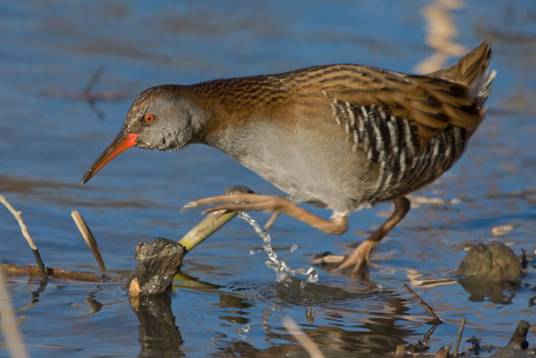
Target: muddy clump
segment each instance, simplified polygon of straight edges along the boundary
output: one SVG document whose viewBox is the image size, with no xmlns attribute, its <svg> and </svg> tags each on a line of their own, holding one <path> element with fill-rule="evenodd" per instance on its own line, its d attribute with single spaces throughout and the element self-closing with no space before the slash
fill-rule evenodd
<svg viewBox="0 0 536 358">
<path fill-rule="evenodd" d="M 459 282 L 464 289 L 471 294 L 469 299 L 473 301 L 481 301 L 487 298 L 496 303 L 509 303 L 513 297 L 515 288 L 519 285 L 523 272 L 521 262 L 512 250 L 501 242 L 496 241 L 489 244 L 479 244 L 472 247 L 468 252 L 458 267 Z M 509 294 L 504 293 L 509 290 Z"/>
</svg>

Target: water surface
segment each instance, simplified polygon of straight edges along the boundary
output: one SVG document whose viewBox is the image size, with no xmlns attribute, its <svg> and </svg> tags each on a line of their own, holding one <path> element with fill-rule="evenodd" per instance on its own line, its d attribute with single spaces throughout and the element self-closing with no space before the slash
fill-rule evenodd
<svg viewBox="0 0 536 358">
<path fill-rule="evenodd" d="M 304 356 L 304 352 L 281 326 L 284 315 L 294 318 L 327 355 L 384 356 L 399 344 L 418 342 L 430 328 L 428 314 L 400 287 L 411 268 L 427 278 L 452 278 L 467 244 L 498 239 L 516 251 L 534 252 L 536 224 L 536 161 L 534 140 L 536 107 L 536 4 L 531 1 L 457 1 L 459 8 L 447 10 L 442 1 L 279 1 L 153 2 L 116 0 L 109 2 L 56 1 L 3 2 L 0 6 L 0 105 L 2 112 L 0 123 L 0 191 L 22 212 L 48 266 L 98 272 L 68 213 L 75 208 L 83 214 L 97 238 L 107 265 L 114 270 L 131 270 L 134 265 L 133 253 L 137 242 L 161 236 L 177 239 L 202 218 L 198 211 L 179 212 L 181 206 L 192 199 L 221 193 L 226 186 L 244 183 L 259 193 L 280 194 L 273 186 L 214 149 L 196 145 L 179 152 L 164 153 L 134 150 L 118 158 L 85 187 L 78 184 L 83 173 L 118 130 L 133 97 L 145 87 L 165 83 L 191 83 L 215 78 L 284 71 L 305 66 L 339 62 L 368 64 L 410 72 L 433 54 L 433 44 L 442 41 L 468 49 L 489 38 L 494 42 L 494 67 L 499 71 L 489 103 L 490 113 L 473 138 L 464 157 L 438 181 L 414 195 L 435 199 L 436 204 L 417 204 L 401 225 L 379 246 L 371 276 L 379 288 L 371 290 L 350 279 L 319 271 L 321 281 L 304 289 L 277 284 L 274 273 L 264 265 L 264 253 L 249 254 L 263 244 L 246 223 L 235 220 L 187 256 L 182 271 L 216 287 L 208 289 L 176 288 L 172 298 L 172 309 L 182 341 L 179 349 L 185 356 L 274 355 Z M 51 282 L 32 304 L 32 294 L 39 286 L 23 277 L 9 278 L 9 287 L 21 322 L 20 327 L 32 356 L 136 356 L 140 351 L 137 317 L 130 308 L 126 291 L 118 284 Z M 509 305 L 468 299 L 470 295 L 458 284 L 417 289 L 446 322 L 435 330 L 430 341 L 432 351 L 453 341 L 460 318 L 468 318 L 465 336 L 477 335 L 487 344 L 505 345 L 519 319 L 535 322 L 535 308 L 529 306 L 536 282 L 533 268 Z M 271 233 L 278 252 L 292 267 L 307 267 L 314 254 L 325 251 L 343 252 L 347 246 L 380 224 L 391 207 L 387 203 L 351 216 L 349 233 L 340 238 L 329 237 L 288 218 L 279 219 Z M 33 261 L 12 217 L 2 209 L 0 216 L 0 260 L 25 265 Z M 104 70 L 93 91 L 119 94 L 123 99 L 98 103 L 103 119 L 85 102 L 75 99 L 97 69 Z M 442 15 L 454 31 L 449 38 L 435 38 L 424 14 Z M 512 230 L 502 236 L 492 237 L 492 228 L 512 224 Z M 300 249 L 290 254 L 290 244 L 297 244 Z M 257 220 L 266 220 L 268 215 L 256 214 Z M 95 300 L 103 306 L 93 313 Z M 329 213 L 312 209 L 325 217 Z"/>
</svg>

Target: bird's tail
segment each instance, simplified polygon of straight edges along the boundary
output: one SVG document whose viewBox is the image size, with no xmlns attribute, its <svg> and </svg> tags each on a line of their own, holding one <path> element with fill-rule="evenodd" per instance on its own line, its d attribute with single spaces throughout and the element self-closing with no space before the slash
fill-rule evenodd
<svg viewBox="0 0 536 358">
<path fill-rule="evenodd" d="M 476 48 L 464 56 L 454 66 L 431 73 L 430 75 L 442 78 L 467 85 L 469 89 L 469 94 L 475 98 L 478 108 L 483 109 L 484 104 L 490 93 L 490 88 L 496 74 L 496 70 L 489 70 L 492 50 L 490 41 L 484 41 Z"/>
</svg>

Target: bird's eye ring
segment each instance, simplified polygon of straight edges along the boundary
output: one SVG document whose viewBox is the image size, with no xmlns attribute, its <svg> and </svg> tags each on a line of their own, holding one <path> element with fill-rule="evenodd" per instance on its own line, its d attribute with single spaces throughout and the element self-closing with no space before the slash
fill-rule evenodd
<svg viewBox="0 0 536 358">
<path fill-rule="evenodd" d="M 152 113 L 146 113 L 143 119 L 146 124 L 149 124 L 153 122 L 156 118 L 156 116 Z"/>
</svg>

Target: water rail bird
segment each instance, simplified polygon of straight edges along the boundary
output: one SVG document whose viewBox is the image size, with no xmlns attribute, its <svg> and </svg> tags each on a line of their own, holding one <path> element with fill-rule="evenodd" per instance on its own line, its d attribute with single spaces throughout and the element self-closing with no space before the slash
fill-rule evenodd
<svg viewBox="0 0 536 358">
<path fill-rule="evenodd" d="M 210 210 L 253 210 L 284 213 L 326 233 L 339 235 L 347 231 L 347 216 L 354 211 L 382 202 L 394 202 L 394 212 L 381 226 L 347 256 L 330 256 L 325 262 L 336 262 L 337 271 L 358 274 L 367 270 L 370 254 L 383 237 L 401 221 L 411 208 L 406 195 L 436 180 L 460 158 L 470 138 L 485 116 L 485 104 L 495 72 L 490 70 L 491 44 L 485 41 L 450 67 L 425 75 L 416 75 L 351 64 L 322 65 L 284 73 L 214 80 L 190 85 L 163 85 L 150 88 L 138 95 L 127 114 L 121 131 L 82 178 L 84 184 L 113 158 L 131 147 L 160 150 L 180 149 L 192 143 L 202 143 L 219 149 L 297 200 L 292 201 L 284 197 L 249 194 L 215 196 L 192 202 L 187 207 L 211 205 Z M 327 220 L 301 208 L 300 203 L 313 203 L 331 210 L 332 216 Z"/>
</svg>

